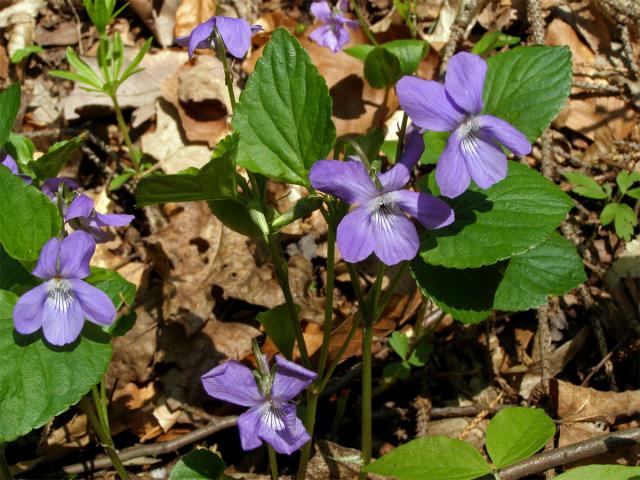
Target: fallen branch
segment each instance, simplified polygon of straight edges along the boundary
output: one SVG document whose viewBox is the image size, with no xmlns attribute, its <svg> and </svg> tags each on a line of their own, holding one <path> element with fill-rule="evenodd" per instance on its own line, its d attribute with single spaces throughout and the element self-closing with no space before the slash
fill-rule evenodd
<svg viewBox="0 0 640 480">
<path fill-rule="evenodd" d="M 504 468 L 498 472 L 500 480 L 515 480 L 550 469 L 609 452 L 613 452 L 640 443 L 640 428 L 634 428 L 594 438 L 563 447 L 541 453 L 513 465 Z"/>
<path fill-rule="evenodd" d="M 237 416 L 227 416 L 225 417 L 216 417 L 207 425 L 197 429 L 171 441 L 162 442 L 146 445 L 139 445 L 122 450 L 118 452 L 120 459 L 124 462 L 141 457 L 154 456 L 170 453 L 178 449 L 201 440 L 221 430 L 235 426 L 237 422 Z M 63 471 L 68 474 L 77 474 L 110 467 L 111 463 L 109 459 L 106 455 L 102 455 L 93 460 L 70 465 L 63 467 Z"/>
</svg>

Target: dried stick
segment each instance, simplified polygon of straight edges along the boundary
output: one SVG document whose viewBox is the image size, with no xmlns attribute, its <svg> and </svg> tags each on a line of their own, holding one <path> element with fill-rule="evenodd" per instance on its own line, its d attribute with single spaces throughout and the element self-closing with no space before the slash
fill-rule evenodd
<svg viewBox="0 0 640 480">
<path fill-rule="evenodd" d="M 120 451 L 119 456 L 122 461 L 128 461 L 139 457 L 154 456 L 166 454 L 188 445 L 199 441 L 221 430 L 235 426 L 237 422 L 237 416 L 226 416 L 224 417 L 216 417 L 207 425 L 197 429 L 171 441 L 161 442 L 154 444 L 134 446 Z M 109 467 L 112 464 L 107 456 L 103 455 L 93 460 L 63 467 L 63 471 L 68 474 L 77 474 Z"/>
<path fill-rule="evenodd" d="M 499 479 L 504 480 L 517 480 L 541 472 L 589 458 L 608 452 L 613 452 L 620 449 L 633 446 L 640 443 L 640 428 L 634 428 L 590 439 L 567 446 L 544 452 L 505 468 L 499 471 Z"/>
<path fill-rule="evenodd" d="M 548 397 L 549 393 L 549 383 L 550 379 L 549 372 L 549 349 L 551 342 L 549 324 L 550 309 L 549 305 L 544 305 L 538 309 L 537 315 L 538 323 L 538 335 L 540 348 L 541 380 L 542 387 L 545 397 Z"/>
</svg>

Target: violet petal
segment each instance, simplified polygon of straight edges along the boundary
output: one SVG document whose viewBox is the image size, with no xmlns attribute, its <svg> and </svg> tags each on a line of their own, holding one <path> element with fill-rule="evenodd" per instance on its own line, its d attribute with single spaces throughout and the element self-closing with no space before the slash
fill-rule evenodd
<svg viewBox="0 0 640 480">
<path fill-rule="evenodd" d="M 443 152 L 440 157 L 436 166 L 436 181 L 440 189 L 442 195 L 451 198 L 455 198 L 464 192 L 468 187 L 470 183 L 470 177 L 466 167 L 465 161 L 460 150 L 461 145 L 456 131 L 449 138 Z"/>
<path fill-rule="evenodd" d="M 446 96 L 444 86 L 437 82 L 404 75 L 397 83 L 396 90 L 400 105 L 414 123 L 422 128 L 434 131 L 452 131 L 464 120 L 464 114 L 455 108 Z"/>
<path fill-rule="evenodd" d="M 86 318 L 93 323 L 100 325 L 111 325 L 115 319 L 116 315 L 115 307 L 108 295 L 98 288 L 87 283 L 82 280 L 73 279 L 68 281 L 71 284 L 72 290 L 83 311 Z"/>
<path fill-rule="evenodd" d="M 72 279 L 81 279 L 90 275 L 90 270 L 89 263 L 95 251 L 96 244 L 93 238 L 89 234 L 82 231 L 75 231 L 61 241 L 59 259 L 59 273 L 63 278 Z"/>
<path fill-rule="evenodd" d="M 237 58 L 242 58 L 247 52 L 250 46 L 252 33 L 250 25 L 246 20 L 222 16 L 216 17 L 216 26 L 227 50 L 231 55 Z"/>
<path fill-rule="evenodd" d="M 22 334 L 30 334 L 41 328 L 45 302 L 48 294 L 47 284 L 46 282 L 24 293 L 19 299 L 15 305 L 13 311 L 13 318 L 16 331 Z"/>
<path fill-rule="evenodd" d="M 123 214 L 103 214 L 96 212 L 95 216 L 96 224 L 100 226 L 123 227 L 128 225 L 135 219 L 135 215 Z"/>
<path fill-rule="evenodd" d="M 454 221 L 454 211 L 447 203 L 440 199 L 426 193 L 403 190 L 391 193 L 394 202 L 404 211 L 419 221 L 425 227 L 429 229 L 435 229 L 444 227 L 450 224 Z"/>
<path fill-rule="evenodd" d="M 314 188 L 323 192 L 328 193 L 350 204 L 358 204 L 363 203 L 377 196 L 379 193 L 372 181 L 368 175 L 365 165 L 359 161 L 318 160 L 312 167 L 309 173 L 309 179 Z"/>
<path fill-rule="evenodd" d="M 203 387 L 209 395 L 217 399 L 230 402 L 238 405 L 250 407 L 261 404 L 264 400 L 258 389 L 255 378 L 249 368 L 234 360 L 230 360 L 214 368 L 208 372 L 201 376 L 201 380 Z"/>
<path fill-rule="evenodd" d="M 46 242 L 41 251 L 37 262 L 32 274 L 43 279 L 50 279 L 58 274 L 57 264 L 61 245 L 61 241 L 55 237 Z"/>
<path fill-rule="evenodd" d="M 188 51 L 189 57 L 193 56 L 194 52 L 196 48 L 206 48 L 210 46 L 209 38 L 211 37 L 214 28 L 216 24 L 216 18 L 215 16 L 196 26 L 192 31 L 188 38 Z M 180 41 L 184 42 L 184 38 L 179 38 Z"/>
<path fill-rule="evenodd" d="M 487 65 L 484 59 L 477 55 L 466 52 L 460 52 L 452 57 L 449 62 L 447 68 L 444 85 L 446 92 L 461 109 L 472 114 L 476 114 L 482 111 L 483 105 L 483 92 L 487 69 Z"/>
<path fill-rule="evenodd" d="M 311 439 L 299 418 L 297 417 L 295 405 L 288 403 L 277 407 L 278 411 L 276 414 L 272 409 L 263 408 L 261 420 L 259 428 L 258 436 L 272 446 L 275 451 L 279 453 L 289 455 L 299 449 Z"/>
<path fill-rule="evenodd" d="M 317 376 L 317 374 L 297 364 L 286 359 L 280 355 L 276 355 L 275 360 L 277 368 L 272 388 L 272 397 L 282 400 L 290 400 L 294 398 L 308 386 Z"/>
<path fill-rule="evenodd" d="M 249 409 L 238 417 L 237 424 L 239 432 L 242 449 L 246 451 L 252 450 L 262 445 L 262 441 L 258 435 L 262 414 L 262 404 Z"/>
<path fill-rule="evenodd" d="M 523 156 L 529 154 L 532 149 L 532 145 L 524 134 L 514 127 L 508 122 L 500 118 L 490 115 L 480 115 L 474 119 L 480 127 L 482 133 L 491 138 L 496 140 L 507 148 L 516 155 Z"/>
<path fill-rule="evenodd" d="M 92 213 L 94 208 L 94 201 L 86 195 L 82 194 L 75 197 L 69 206 L 66 212 L 65 217 L 65 221 L 69 221 L 75 218 L 85 217 L 89 217 Z"/>
<path fill-rule="evenodd" d="M 483 139 L 480 135 L 463 140 L 461 146 L 461 151 L 468 171 L 471 177 L 480 188 L 486 189 L 505 178 L 507 174 L 508 165 L 506 156 L 496 143 L 488 139 Z"/>
<path fill-rule="evenodd" d="M 380 212 L 373 217 L 373 231 L 375 239 L 375 254 L 385 265 L 390 266 L 394 265 L 404 260 L 411 260 L 416 256 L 420 244 L 418 235 L 415 226 L 400 210 L 388 212 Z"/>
<path fill-rule="evenodd" d="M 72 298 L 68 302 L 63 301 L 61 302 L 54 300 L 54 297 L 50 296 L 45 302 L 42 323 L 43 334 L 46 340 L 53 345 L 60 346 L 74 342 L 79 336 L 82 330 L 84 323 L 84 314 L 78 302 Z"/>
<path fill-rule="evenodd" d="M 378 175 L 380 181 L 385 192 L 389 192 L 401 189 L 409 182 L 412 170 L 418 161 L 424 151 L 425 147 L 424 141 L 421 132 L 416 129 L 412 129 L 405 137 L 405 147 L 399 162 L 386 172 Z"/>
<path fill-rule="evenodd" d="M 319 1 L 317 2 L 313 2 L 310 7 L 310 12 L 315 18 L 324 22 L 328 22 L 331 18 L 332 9 L 328 2 L 324 1 Z"/>
<path fill-rule="evenodd" d="M 373 251 L 375 247 L 375 239 L 373 235 L 373 228 L 371 215 L 371 211 L 365 204 L 353 210 L 344 217 L 338 226 L 336 239 L 343 259 L 351 263 L 355 263 L 366 259 Z"/>
</svg>

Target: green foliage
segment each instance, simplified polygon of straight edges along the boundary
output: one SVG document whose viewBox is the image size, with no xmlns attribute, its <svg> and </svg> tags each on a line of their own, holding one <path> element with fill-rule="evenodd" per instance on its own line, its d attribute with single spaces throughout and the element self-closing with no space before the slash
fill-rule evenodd
<svg viewBox="0 0 640 480">
<path fill-rule="evenodd" d="M 281 304 L 269 310 L 260 313 L 256 316 L 256 320 L 261 324 L 270 338 L 281 353 L 288 359 L 292 358 L 293 351 L 295 340 L 295 334 L 293 328 L 292 321 L 286 304 Z M 299 306 L 296 306 L 299 314 Z"/>
<path fill-rule="evenodd" d="M 0 203 L 2 207 L 0 211 L 0 242 L 8 254 L 16 259 L 25 261 L 36 260 L 44 243 L 58 234 L 62 225 L 62 221 L 54 204 L 42 193 L 37 189 L 27 184 L 20 178 L 14 175 L 7 168 L 0 168 Z"/>
<path fill-rule="evenodd" d="M 323 203 L 323 198 L 315 195 L 310 195 L 299 200 L 287 211 L 276 217 L 271 223 L 271 227 L 275 232 L 279 231 L 295 221 L 299 219 L 304 218 L 311 214 L 314 211 L 319 209 Z"/>
<path fill-rule="evenodd" d="M 584 197 L 600 200 L 606 200 L 606 204 L 600 214 L 600 222 L 605 226 L 613 223 L 617 235 L 627 241 L 631 239 L 638 221 L 635 211 L 628 205 L 622 202 L 623 197 L 627 196 L 634 199 L 640 199 L 640 188 L 631 188 L 636 182 L 640 182 L 640 172 L 628 172 L 623 170 L 619 172 L 616 178 L 616 183 L 618 187 L 618 191 L 614 196 L 612 187 L 608 183 L 601 186 L 592 178 L 579 172 L 565 172 L 564 176 L 574 185 L 572 191 Z"/>
<path fill-rule="evenodd" d="M 484 55 L 504 46 L 509 46 L 518 44 L 521 38 L 502 33 L 499 31 L 492 31 L 490 32 L 486 32 L 480 40 L 476 43 L 470 53 L 481 55 Z"/>
<path fill-rule="evenodd" d="M 100 35 L 104 35 L 106 32 L 106 27 L 125 9 L 128 4 L 126 4 L 118 10 L 114 12 L 116 4 L 116 0 L 84 0 L 84 5 L 92 23 L 93 23 Z"/>
<path fill-rule="evenodd" d="M 36 285 L 34 278 L 26 268 L 21 263 L 9 256 L 2 246 L 0 244 L 0 290 L 6 290 L 17 294 Z"/>
<path fill-rule="evenodd" d="M 562 295 L 585 280 L 585 274 L 581 259 L 572 244 L 559 234 L 553 233 L 548 239 L 530 250 L 493 265 L 470 269 L 458 269 L 429 265 L 418 257 L 411 264 L 411 271 L 423 293 L 441 308 L 458 320 L 467 323 L 479 322 L 486 318 L 493 309 L 508 311 L 519 311 L 537 307 L 547 302 L 548 295 Z"/>
<path fill-rule="evenodd" d="M 571 52 L 568 47 L 534 46 L 518 47 L 491 57 L 487 60 L 488 68 L 484 89 L 484 112 L 504 119 L 526 135 L 529 140 L 533 142 L 559 113 L 567 100 L 570 91 L 572 74 Z"/>
<path fill-rule="evenodd" d="M 587 198 L 598 199 L 608 199 L 612 191 L 607 192 L 594 180 L 588 176 L 578 172 L 565 172 L 564 175 L 567 179 L 576 186 L 572 188 L 572 191 Z"/>
<path fill-rule="evenodd" d="M 570 469 L 566 472 L 556 477 L 556 480 L 640 480 L 640 467 L 633 467 L 618 465 L 589 465 Z"/>
<path fill-rule="evenodd" d="M 51 146 L 46 153 L 36 160 L 31 162 L 29 166 L 39 179 L 44 180 L 51 178 L 56 177 L 62 168 L 72 152 L 79 148 L 86 138 L 88 134 L 84 133 L 69 140 L 60 141 Z"/>
<path fill-rule="evenodd" d="M 190 168 L 176 174 L 168 175 L 161 174 L 151 175 L 142 178 L 138 186 L 136 197 L 138 205 L 143 206 L 169 202 L 203 201 L 232 199 L 238 197 L 236 182 L 236 167 L 235 158 L 237 153 L 238 135 L 232 134 L 224 139 L 218 144 L 211 160 L 200 169 Z"/>
<path fill-rule="evenodd" d="M 542 409 L 519 407 L 506 407 L 498 412 L 489 423 L 486 434 L 486 448 L 496 468 L 500 469 L 529 457 L 544 447 L 546 443 L 555 433 L 555 425 Z"/>
<path fill-rule="evenodd" d="M 35 176 L 31 170 L 29 164 L 33 159 L 35 148 L 33 142 L 24 136 L 16 134 L 12 132 L 4 146 L 4 148 L 16 161 L 20 166 L 22 171 L 28 174 L 32 174 Z"/>
<path fill-rule="evenodd" d="M 425 150 L 421 157 L 419 162 L 423 165 L 436 164 L 446 145 L 451 132 L 438 132 L 428 131 L 423 134 L 423 138 L 425 143 Z"/>
<path fill-rule="evenodd" d="M 404 75 L 412 75 L 417 69 L 420 62 L 428 52 L 428 45 L 423 40 L 415 40 L 406 39 L 391 41 L 378 46 L 360 45 L 346 49 L 346 53 L 365 62 L 364 70 L 365 76 L 370 85 L 376 88 L 388 88 L 392 86 Z"/>
<path fill-rule="evenodd" d="M 293 36 L 283 29 L 279 29 L 274 32 L 244 90 L 241 95 L 233 120 L 234 130 L 240 134 L 237 163 L 249 170 L 280 181 L 308 186 L 308 170 L 318 160 L 326 157 L 335 142 L 335 127 L 331 119 L 332 105 L 326 82 L 311 61 L 307 53 Z"/>
<path fill-rule="evenodd" d="M 9 137 L 19 109 L 20 105 L 21 92 L 19 83 L 14 83 L 0 93 L 0 150 L 3 148 Z"/>
<path fill-rule="evenodd" d="M 224 475 L 225 464 L 220 456 L 206 449 L 195 449 L 180 458 L 173 468 L 168 480 L 225 480 L 231 477 Z"/>
<path fill-rule="evenodd" d="M 455 209 L 456 220 L 451 226 L 424 233 L 419 255 L 426 263 L 451 268 L 474 268 L 491 264 L 529 250 L 546 239 L 560 223 L 573 204 L 567 195 L 549 180 L 533 170 L 516 162 L 509 162 L 508 177 L 485 191 L 474 186 L 458 197 L 447 202 Z"/>
<path fill-rule="evenodd" d="M 409 338 L 402 332 L 394 331 L 389 339 L 389 345 L 394 351 L 401 358 L 401 362 L 393 362 L 386 365 L 383 372 L 384 377 L 391 378 L 406 379 L 410 374 L 412 367 L 421 367 L 425 365 L 432 350 L 432 345 L 425 341 L 421 341 L 413 348 L 411 348 Z"/>
<path fill-rule="evenodd" d="M 383 47 L 379 46 L 374 48 L 366 57 L 364 65 L 364 71 L 365 77 L 371 86 L 375 88 L 389 88 L 397 82 L 401 78 L 402 74 L 401 66 L 398 57 Z"/>
<path fill-rule="evenodd" d="M 475 448 L 463 441 L 441 436 L 434 436 L 414 440 L 398 447 L 374 462 L 364 467 L 363 471 L 385 476 L 391 476 L 398 480 L 470 480 L 475 479 L 491 472 L 491 468 Z"/>
<path fill-rule="evenodd" d="M 54 416 L 63 412 L 74 404 L 98 382 L 106 370 L 111 354 L 110 337 L 97 326 L 87 321 L 79 341 L 63 348 L 54 348 L 45 344 L 38 333 L 27 336 L 18 335 L 13 329 L 12 310 L 19 297 L 9 292 L 0 291 L 0 364 L 4 366 L 0 370 L 0 442 L 11 441 L 42 425 Z"/>
<path fill-rule="evenodd" d="M 17 64 L 24 60 L 31 55 L 43 52 L 45 50 L 41 46 L 37 45 L 30 45 L 24 48 L 16 50 L 11 56 L 11 63 Z"/>
</svg>

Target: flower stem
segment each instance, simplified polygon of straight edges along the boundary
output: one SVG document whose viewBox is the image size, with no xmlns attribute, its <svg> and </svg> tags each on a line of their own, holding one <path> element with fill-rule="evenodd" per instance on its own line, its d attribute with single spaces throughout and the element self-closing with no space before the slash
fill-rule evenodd
<svg viewBox="0 0 640 480">
<path fill-rule="evenodd" d="M 362 358 L 363 365 L 362 376 L 362 393 L 361 410 L 362 408 L 361 427 L 361 458 L 363 466 L 369 464 L 372 456 L 372 352 L 373 324 L 363 317 Z M 359 479 L 366 479 L 367 473 L 360 471 Z"/>
<path fill-rule="evenodd" d="M 314 430 L 317 407 L 319 397 L 325 384 L 323 377 L 327 363 L 333 323 L 333 294 L 335 274 L 334 275 L 335 252 L 336 230 L 332 223 L 328 223 L 327 246 L 327 279 L 325 305 L 325 315 L 323 329 L 323 340 L 320 352 L 318 367 L 318 376 L 314 386 L 309 391 L 307 395 L 307 406 L 304 425 L 312 439 Z M 297 475 L 298 479 L 303 480 L 306 476 L 307 465 L 309 460 L 313 439 L 302 448 Z"/>
<path fill-rule="evenodd" d="M 0 442 L 0 479 L 5 480 L 9 480 L 13 479 L 9 466 L 4 455 L 4 451 L 6 446 L 6 442 Z"/>
<path fill-rule="evenodd" d="M 225 45 L 220 34 L 216 28 L 214 31 L 216 52 L 223 66 L 225 78 L 225 84 L 227 88 L 232 111 L 232 116 L 235 112 L 236 104 L 235 94 L 233 88 L 233 76 L 229 64 Z"/>
<path fill-rule="evenodd" d="M 299 480 L 305 480 L 307 468 L 313 442 L 313 432 L 315 424 L 318 400 L 320 395 L 320 390 L 316 389 L 308 392 L 304 425 L 311 438 L 311 440 L 304 445 L 302 449 L 296 478 Z"/>
<path fill-rule="evenodd" d="M 335 274 L 334 273 L 336 229 L 329 223 L 327 237 L 327 269 L 326 271 L 327 277 L 325 305 L 325 315 L 323 327 L 323 340 L 320 353 L 317 372 L 319 380 L 323 376 L 327 362 L 330 342 L 333 324 L 333 295 Z"/>
<path fill-rule="evenodd" d="M 270 466 L 270 471 L 271 479 L 274 480 L 278 480 L 279 476 L 278 475 L 278 470 L 277 459 L 276 454 L 274 450 L 271 446 L 267 444 L 268 454 Z"/>
<path fill-rule="evenodd" d="M 120 459 L 116 450 L 109 432 L 105 430 L 88 397 L 83 397 L 79 403 L 80 408 L 84 411 L 92 427 L 96 433 L 106 452 L 109 457 L 114 468 L 122 480 L 129 480 L 129 476 Z"/>
<path fill-rule="evenodd" d="M 404 149 L 405 135 L 408 121 L 408 117 L 406 113 L 404 113 L 403 116 L 399 132 L 398 133 L 398 142 L 396 152 L 395 164 L 399 162 L 402 156 L 402 153 Z"/>
<path fill-rule="evenodd" d="M 305 368 L 311 369 L 311 364 L 303 334 L 301 325 L 296 306 L 290 286 L 287 269 L 275 235 L 271 234 L 268 239 L 268 245 L 270 253 L 275 269 L 277 278 L 284 295 L 286 305 L 288 309 L 302 362 Z"/>
<path fill-rule="evenodd" d="M 133 146 L 130 136 L 129 129 L 124 119 L 121 108 L 117 99 L 117 94 L 114 92 L 109 94 L 110 97 L 113 104 L 118 126 L 122 133 L 132 161 L 137 173 L 140 173 L 141 169 L 139 154 Z"/>
<path fill-rule="evenodd" d="M 350 4 L 355 13 L 357 17 L 361 27 L 369 40 L 373 45 L 377 46 L 378 43 L 370 29 L 366 20 L 363 15 L 361 10 L 356 0 L 350 0 Z"/>
</svg>

